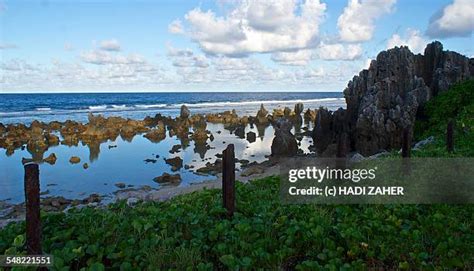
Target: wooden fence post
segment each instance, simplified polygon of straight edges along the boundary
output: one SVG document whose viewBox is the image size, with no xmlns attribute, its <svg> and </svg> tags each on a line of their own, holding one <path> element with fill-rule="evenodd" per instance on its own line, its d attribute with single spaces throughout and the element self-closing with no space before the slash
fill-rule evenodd
<svg viewBox="0 0 474 271">
<path fill-rule="evenodd" d="M 411 132 L 409 127 L 405 127 L 403 130 L 402 135 L 402 157 L 405 158 L 409 158 L 411 155 Z"/>
<path fill-rule="evenodd" d="M 39 174 L 39 165 L 31 163 L 24 166 L 25 173 L 24 180 L 25 195 L 26 217 L 26 239 L 27 253 L 30 255 L 41 255 L 42 253 L 41 239 L 42 239 L 41 227 L 40 214 L 40 197 Z"/>
<path fill-rule="evenodd" d="M 223 204 L 227 211 L 228 218 L 232 217 L 235 209 L 235 160 L 234 145 L 230 143 L 223 152 L 222 180 L 223 198 Z"/>
<path fill-rule="evenodd" d="M 450 120 L 448 123 L 447 127 L 446 138 L 446 143 L 447 151 L 451 153 L 452 152 L 454 151 L 454 125 L 453 120 Z"/>
</svg>

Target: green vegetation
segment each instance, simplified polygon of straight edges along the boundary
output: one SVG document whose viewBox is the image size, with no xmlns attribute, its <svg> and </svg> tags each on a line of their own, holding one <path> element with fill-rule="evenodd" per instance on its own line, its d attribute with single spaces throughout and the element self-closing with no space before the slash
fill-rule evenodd
<svg viewBox="0 0 474 271">
<path fill-rule="evenodd" d="M 415 128 L 415 134 L 414 136 L 416 140 L 421 140 L 430 136 L 434 136 L 435 140 L 434 144 L 427 146 L 422 151 L 415 152 L 415 156 L 431 157 L 452 156 L 470 157 L 474 156 L 474 80 L 468 80 L 453 86 L 450 90 L 440 94 L 428 103 L 425 108 L 424 113 L 427 118 L 423 121 L 417 121 Z M 446 130 L 447 124 L 450 120 L 454 120 L 455 129 L 454 133 L 455 143 L 455 151 L 452 155 L 446 152 Z"/>
<path fill-rule="evenodd" d="M 148 268 L 209 270 L 219 268 L 236 270 L 253 268 L 274 269 L 281 267 L 296 267 L 299 271 L 320 268 L 350 270 L 372 268 L 408 268 L 421 267 L 429 269 L 438 266 L 452 268 L 473 266 L 474 237 L 473 233 L 474 207 L 441 205 L 431 206 L 403 205 L 332 206 L 310 205 L 281 205 L 279 198 L 279 179 L 273 177 L 237 185 L 237 212 L 232 220 L 225 219 L 225 212 L 221 205 L 220 190 L 209 190 L 182 196 L 164 203 L 143 203 L 134 208 L 127 207 L 124 202 L 113 205 L 104 210 L 88 208 L 71 211 L 67 214 L 43 214 L 44 228 L 44 250 L 56 256 L 56 269 L 77 269 L 86 265 L 93 270 L 101 270 L 105 267 L 121 268 L 127 270 Z M 8 255 L 23 251 L 24 225 L 10 224 L 0 235 L 0 252 Z"/>
<path fill-rule="evenodd" d="M 245 184 L 237 184 L 237 211 L 233 219 L 226 219 L 219 190 L 206 190 L 178 197 L 166 202 L 140 203 L 132 208 L 121 202 L 102 209 L 85 208 L 71 210 L 67 213 L 42 213 L 44 251 L 55 256 L 55 270 L 103 269 L 136 270 L 144 269 L 207 270 L 219 269 L 240 270 L 260 269 L 264 270 L 287 269 L 306 270 L 423 269 L 430 270 L 461 269 L 474 270 L 474 205 L 282 205 L 279 198 L 279 177 L 270 177 Z M 416 136 L 422 139 L 433 134 L 437 142 L 414 154 L 418 156 L 447 156 L 444 145 L 444 130 L 449 117 L 456 120 L 456 153 L 451 155 L 472 156 L 474 149 L 473 126 L 474 106 L 473 87 L 474 81 L 468 81 L 455 87 L 449 92 L 430 102 L 426 109 L 428 121 L 419 125 Z M 0 231 L 0 254 L 10 254 L 24 253 L 24 223 L 10 225 Z"/>
</svg>

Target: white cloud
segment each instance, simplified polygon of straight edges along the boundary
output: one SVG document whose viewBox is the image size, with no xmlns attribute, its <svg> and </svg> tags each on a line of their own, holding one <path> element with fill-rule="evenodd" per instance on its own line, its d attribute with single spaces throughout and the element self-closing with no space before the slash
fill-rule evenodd
<svg viewBox="0 0 474 271">
<path fill-rule="evenodd" d="M 426 32 L 429 37 L 434 38 L 463 37 L 471 35 L 474 30 L 474 0 L 455 0 L 452 4 L 446 6 L 441 10 L 432 16 L 427 30 Z"/>
<path fill-rule="evenodd" d="M 193 52 L 191 49 L 185 48 L 187 49 L 182 49 L 176 48 L 169 44 L 167 46 L 167 55 L 170 57 L 188 57 L 193 56 Z"/>
<path fill-rule="evenodd" d="M 225 16 L 219 17 L 211 10 L 203 11 L 199 8 L 190 11 L 184 16 L 190 27 L 186 34 L 190 36 L 192 40 L 198 43 L 204 52 L 211 54 L 218 54 L 230 56 L 241 56 L 256 53 L 263 53 L 295 50 L 310 47 L 315 44 L 319 33 L 319 27 L 324 18 L 324 13 L 326 9 L 326 5 L 318 0 L 308 0 L 301 2 L 296 0 L 272 1 L 263 1 L 241 0 Z"/>
<path fill-rule="evenodd" d="M 296 78 L 303 81 L 309 79 L 321 78 L 325 76 L 326 75 L 325 71 L 323 67 L 319 67 L 317 68 L 310 68 L 303 70 L 299 70 L 295 72 Z"/>
<path fill-rule="evenodd" d="M 184 31 L 181 20 L 177 19 L 176 18 L 168 27 L 168 31 L 173 34 L 180 34 L 184 33 Z"/>
<path fill-rule="evenodd" d="M 189 49 L 182 49 L 176 48 L 169 44 L 168 44 L 167 48 L 168 52 L 167 55 L 172 61 L 172 65 L 176 67 L 188 67 L 205 68 L 209 67 L 209 63 L 207 57 L 203 55 L 195 55 L 193 51 Z"/>
<path fill-rule="evenodd" d="M 0 44 L 0 50 L 9 49 L 14 49 L 18 48 L 18 46 L 14 44 L 8 43 L 2 43 L 4 44 Z"/>
<path fill-rule="evenodd" d="M 423 53 L 425 47 L 428 42 L 421 34 L 419 30 L 411 29 L 407 29 L 405 37 L 401 37 L 400 35 L 396 34 L 392 35 L 392 37 L 388 40 L 387 45 L 387 49 L 394 48 L 392 47 L 399 46 L 408 46 L 411 51 L 416 54 L 421 53 Z"/>
<path fill-rule="evenodd" d="M 203 55 L 197 55 L 199 56 L 186 57 L 182 57 L 174 59 L 172 63 L 174 67 L 188 67 L 205 68 L 209 67 L 209 64 L 207 58 Z"/>
<path fill-rule="evenodd" d="M 24 60 L 16 58 L 5 62 L 0 63 L 0 69 L 4 71 L 32 71 L 40 69 L 37 65 L 33 65 L 28 63 Z"/>
<path fill-rule="evenodd" d="M 372 38 L 375 27 L 375 20 L 387 13 L 391 12 L 396 1 L 397 0 L 349 0 L 348 4 L 338 19 L 339 34 L 342 41 L 349 42 L 358 42 L 367 41 Z"/>
<path fill-rule="evenodd" d="M 98 47 L 102 50 L 109 51 L 120 51 L 121 49 L 120 43 L 116 40 L 114 39 L 110 39 L 112 40 L 104 40 L 100 42 L 100 46 Z"/>
<path fill-rule="evenodd" d="M 50 65 L 44 66 L 40 66 L 27 63 L 25 60 L 17 59 L 10 61 L 0 63 L 0 89 L 11 91 L 18 90 L 28 90 L 45 89 L 49 91 L 80 90 L 120 90 L 141 89 L 139 90 L 154 89 L 161 85 L 165 86 L 173 82 L 178 82 L 175 78 L 156 65 L 145 63 L 119 64 L 99 65 L 95 66 L 64 62 L 59 60 L 53 60 Z"/>
<path fill-rule="evenodd" d="M 317 58 L 325 60 L 352 60 L 359 59 L 362 55 L 363 50 L 360 44 L 352 44 L 346 45 L 338 43 L 334 44 L 329 44 L 321 43 L 321 45 L 317 48 L 316 53 Z"/>
<path fill-rule="evenodd" d="M 277 52 L 272 54 L 271 59 L 274 61 L 284 65 L 302 66 L 307 65 L 312 58 L 313 54 L 313 50 L 298 50 L 300 51 L 290 52 Z"/>
<path fill-rule="evenodd" d="M 108 52 L 96 50 L 91 50 L 93 51 L 88 51 L 80 53 L 80 57 L 82 61 L 87 63 L 99 65 L 116 64 L 142 64 L 146 62 L 144 57 L 138 54 L 130 54 L 126 56 L 118 54 L 113 54 Z"/>
</svg>

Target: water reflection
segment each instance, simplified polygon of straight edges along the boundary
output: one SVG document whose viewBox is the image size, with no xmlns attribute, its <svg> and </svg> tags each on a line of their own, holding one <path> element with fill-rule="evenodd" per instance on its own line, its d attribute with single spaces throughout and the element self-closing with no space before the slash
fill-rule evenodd
<svg viewBox="0 0 474 271">
<path fill-rule="evenodd" d="M 0 184 L 2 188 L 0 195 L 0 200 L 8 199 L 12 202 L 22 202 L 24 193 L 22 187 L 23 169 L 22 158 L 30 158 L 40 164 L 41 191 L 49 191 L 48 196 L 63 196 L 67 198 L 80 198 L 91 193 L 109 194 L 117 190 L 115 184 L 121 182 L 134 187 L 146 185 L 156 188 L 161 186 L 152 180 L 166 172 L 171 174 L 176 173 L 181 175 L 180 187 L 211 179 L 216 177 L 196 174 L 196 170 L 210 164 L 214 163 L 225 148 L 231 143 L 235 145 L 236 157 L 240 160 L 250 162 L 263 162 L 270 153 L 270 148 L 274 135 L 274 128 L 270 125 L 248 125 L 244 127 L 244 138 L 240 138 L 234 134 L 235 128 L 226 125 L 208 123 L 206 128 L 213 136 L 203 144 L 197 144 L 186 136 L 168 135 L 156 144 L 143 136 L 145 134 L 123 134 L 117 135 L 111 139 L 99 140 L 82 140 L 71 134 L 58 134 L 60 143 L 44 148 L 40 148 L 33 146 L 23 146 L 14 151 L 10 149 L 0 155 Z M 184 166 L 175 172 L 171 172 L 171 167 L 164 159 L 179 157 L 183 160 Z M 308 136 L 297 136 L 300 148 L 304 153 L 308 153 L 311 140 Z M 301 133 L 312 127 L 303 124 L 295 126 L 292 132 Z M 53 155 L 57 158 L 53 164 L 44 163 L 44 158 Z M 69 161 L 72 156 L 77 156 L 82 161 L 78 164 L 71 164 Z M 255 141 L 248 140 L 250 131 L 258 136 Z M 241 164 L 237 162 L 236 167 L 240 170 Z M 87 167 L 83 166 L 87 162 Z"/>
</svg>

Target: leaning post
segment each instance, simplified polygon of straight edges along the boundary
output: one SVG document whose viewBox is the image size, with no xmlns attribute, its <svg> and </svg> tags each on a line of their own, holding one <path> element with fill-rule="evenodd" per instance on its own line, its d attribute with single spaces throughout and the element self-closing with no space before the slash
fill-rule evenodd
<svg viewBox="0 0 474 271">
<path fill-rule="evenodd" d="M 25 195 L 26 217 L 26 239 L 27 253 L 30 255 L 42 255 L 42 247 L 41 243 L 42 235 L 41 231 L 40 208 L 40 195 L 39 172 L 39 168 L 38 164 L 31 163 L 24 166 L 25 173 L 24 180 Z"/>
<path fill-rule="evenodd" d="M 453 120 L 450 120 L 447 125 L 446 138 L 446 143 L 447 151 L 451 153 L 454 151 L 454 125 Z"/>
<path fill-rule="evenodd" d="M 223 203 L 225 209 L 226 207 L 228 218 L 232 217 L 235 210 L 235 160 L 234 145 L 230 143 L 224 151 L 223 150 L 222 177 Z"/>
</svg>

